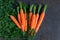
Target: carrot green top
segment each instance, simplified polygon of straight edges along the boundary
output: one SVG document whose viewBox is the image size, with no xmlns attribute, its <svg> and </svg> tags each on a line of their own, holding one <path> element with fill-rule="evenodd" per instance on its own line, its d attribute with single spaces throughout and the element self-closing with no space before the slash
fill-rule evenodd
<svg viewBox="0 0 60 40">
<path fill-rule="evenodd" d="M 22 3 L 20 2 L 19 1 L 20 9 L 22 9 Z"/>
<path fill-rule="evenodd" d="M 32 12 L 33 5 L 34 4 L 30 5 L 30 10 L 28 11 Z"/>
<path fill-rule="evenodd" d="M 45 3 L 43 10 L 45 13 L 47 6 L 47 5 Z"/>
<path fill-rule="evenodd" d="M 39 13 L 41 9 L 42 5 L 39 5 L 38 12 L 36 13 Z"/>
<path fill-rule="evenodd" d="M 36 6 L 34 4 L 34 9 L 33 14 L 35 14 L 36 10 Z"/>
<path fill-rule="evenodd" d="M 17 7 L 17 11 L 19 14 L 19 7 Z"/>
<path fill-rule="evenodd" d="M 24 11 L 26 14 L 26 7 L 24 5 Z"/>
</svg>

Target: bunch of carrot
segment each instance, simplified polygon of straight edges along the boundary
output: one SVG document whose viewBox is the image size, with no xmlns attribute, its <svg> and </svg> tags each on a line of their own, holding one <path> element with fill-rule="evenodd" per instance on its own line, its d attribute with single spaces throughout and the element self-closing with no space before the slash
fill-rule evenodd
<svg viewBox="0 0 60 40">
<path fill-rule="evenodd" d="M 20 1 L 19 5 L 20 3 L 20 8 L 18 5 L 17 9 L 17 13 L 18 11 L 17 18 L 19 19 L 17 19 L 12 15 L 10 15 L 11 20 L 16 24 L 16 26 L 24 32 L 28 31 L 29 30 L 27 29 L 32 30 L 36 31 L 34 32 L 37 33 L 40 27 L 45 15 L 45 12 L 47 7 L 46 3 L 43 7 L 43 9 L 41 4 L 40 6 L 39 4 L 38 9 L 38 11 L 36 5 L 32 5 L 34 4 L 30 5 L 29 13 L 26 12 L 27 10 L 25 6 L 24 7 Z M 41 7 L 42 8 L 42 12 L 41 9 Z M 30 29 L 28 28 L 30 27 Z M 23 12 L 23 10 L 24 10 L 24 11 Z M 29 26 L 29 27 L 28 27 L 28 26 Z"/>
</svg>

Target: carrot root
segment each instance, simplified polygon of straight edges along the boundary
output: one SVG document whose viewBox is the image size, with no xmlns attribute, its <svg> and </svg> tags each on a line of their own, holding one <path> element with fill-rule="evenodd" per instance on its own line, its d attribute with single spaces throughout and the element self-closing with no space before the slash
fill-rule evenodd
<svg viewBox="0 0 60 40">
<path fill-rule="evenodd" d="M 15 23 L 17 27 L 21 29 L 21 27 L 17 20 L 16 19 L 13 15 L 10 15 L 11 20 Z"/>
<path fill-rule="evenodd" d="M 40 27 L 45 15 L 45 10 L 46 12 L 47 5 L 44 5 L 43 11 L 42 12 L 40 16 L 39 17 L 36 28 L 35 29 L 36 33 L 37 33 Z"/>
</svg>

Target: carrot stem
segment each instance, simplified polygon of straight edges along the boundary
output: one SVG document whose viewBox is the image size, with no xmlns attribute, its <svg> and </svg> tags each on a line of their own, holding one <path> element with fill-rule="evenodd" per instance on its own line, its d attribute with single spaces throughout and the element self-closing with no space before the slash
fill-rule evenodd
<svg viewBox="0 0 60 40">
<path fill-rule="evenodd" d="M 39 13 L 41 9 L 42 5 L 39 5 L 38 12 L 36 13 Z"/>
<path fill-rule="evenodd" d="M 47 5 L 45 3 L 43 10 L 45 13 L 47 6 Z"/>
<path fill-rule="evenodd" d="M 33 11 L 34 15 L 36 11 L 36 6 L 34 6 L 34 13 Z"/>
<path fill-rule="evenodd" d="M 26 7 L 24 5 L 24 11 L 26 14 Z"/>
<path fill-rule="evenodd" d="M 20 1 L 19 5 L 20 3 L 20 9 L 22 9 L 22 3 Z"/>
<path fill-rule="evenodd" d="M 28 11 L 32 12 L 33 5 L 34 4 L 30 5 L 30 10 Z"/>
<path fill-rule="evenodd" d="M 17 7 L 17 11 L 19 14 L 19 7 Z"/>
</svg>

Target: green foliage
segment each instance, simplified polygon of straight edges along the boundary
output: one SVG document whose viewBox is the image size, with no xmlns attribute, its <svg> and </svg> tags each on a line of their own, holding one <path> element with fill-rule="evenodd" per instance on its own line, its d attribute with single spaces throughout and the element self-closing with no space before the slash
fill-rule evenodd
<svg viewBox="0 0 60 40">
<path fill-rule="evenodd" d="M 8 38 L 12 38 L 13 37 L 14 38 L 19 36 L 19 37 L 23 35 L 22 34 L 21 30 L 18 28 L 16 26 L 11 20 L 9 17 L 9 15 L 14 15 L 16 18 L 17 12 L 15 7 L 15 9 L 13 8 L 14 4 L 13 6 L 15 0 L 0 0 L 0 37 Z M 20 35 L 20 34 L 21 34 L 21 35 Z"/>
</svg>

